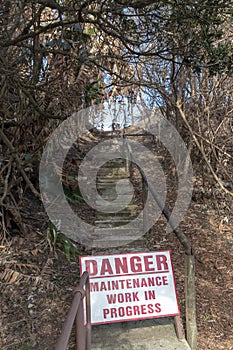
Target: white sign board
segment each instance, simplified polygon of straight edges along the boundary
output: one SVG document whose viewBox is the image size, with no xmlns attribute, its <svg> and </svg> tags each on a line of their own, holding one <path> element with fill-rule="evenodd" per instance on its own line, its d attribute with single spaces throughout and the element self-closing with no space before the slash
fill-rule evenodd
<svg viewBox="0 0 233 350">
<path fill-rule="evenodd" d="M 80 257 L 81 274 L 85 271 L 89 272 L 90 280 L 91 302 L 91 324 L 98 324 L 135 320 L 179 315 L 179 309 L 173 274 L 173 270 L 170 251 L 155 251 L 157 252 L 135 253 L 128 253 L 115 255 L 93 256 L 88 256 Z"/>
</svg>

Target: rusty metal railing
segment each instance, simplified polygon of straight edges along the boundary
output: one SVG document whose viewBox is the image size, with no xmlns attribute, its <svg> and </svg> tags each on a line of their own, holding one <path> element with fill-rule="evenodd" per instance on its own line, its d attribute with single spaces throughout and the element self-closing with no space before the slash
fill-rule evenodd
<svg viewBox="0 0 233 350">
<path fill-rule="evenodd" d="M 146 189 L 150 191 L 154 199 L 171 227 L 173 231 L 184 248 L 185 252 L 185 286 L 186 316 L 186 337 L 191 349 L 192 350 L 197 350 L 197 334 L 196 311 L 196 304 L 195 281 L 195 262 L 194 255 L 191 243 L 183 232 L 179 228 L 177 224 L 170 211 L 164 205 L 159 195 L 155 189 L 147 178 L 146 175 L 137 159 L 135 157 L 129 144 L 126 135 L 124 138 L 124 145 L 127 151 L 127 159 L 132 160 L 139 170 L 141 175 L 143 186 L 144 191 Z M 179 334 L 181 332 L 178 330 Z"/>
<path fill-rule="evenodd" d="M 73 297 L 72 304 L 70 308 L 66 319 L 64 323 L 59 337 L 55 346 L 55 350 L 66 350 L 70 339 L 72 329 L 75 322 L 76 334 L 76 350 L 91 350 L 91 319 L 90 296 L 90 291 L 89 276 L 86 270 L 81 277 L 79 284 L 74 288 L 73 293 Z M 82 301 L 85 297 L 86 304 L 86 319 L 84 323 L 84 307 Z"/>
</svg>

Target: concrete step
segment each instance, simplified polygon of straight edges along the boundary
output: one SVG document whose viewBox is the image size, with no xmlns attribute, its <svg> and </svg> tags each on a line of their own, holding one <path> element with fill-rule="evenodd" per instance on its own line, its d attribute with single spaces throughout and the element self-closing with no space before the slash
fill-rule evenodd
<svg viewBox="0 0 233 350">
<path fill-rule="evenodd" d="M 92 329 L 92 350 L 191 350 L 185 339 L 179 340 L 176 335 L 173 318 L 161 318 L 159 319 L 145 320 L 110 324 L 93 326 Z"/>
<path fill-rule="evenodd" d="M 116 185 L 119 179 L 114 181 L 109 180 L 104 182 L 105 181 L 98 182 L 96 186 L 97 190 L 101 192 L 100 193 L 104 192 L 108 192 L 109 194 L 116 193 Z M 120 185 L 119 187 L 118 185 L 118 192 L 120 186 L 120 193 L 124 194 L 133 193 L 133 190 L 129 183 L 129 180 L 124 182 L 122 180 L 124 179 L 122 179 Z"/>
<path fill-rule="evenodd" d="M 105 213 L 101 212 L 101 211 L 96 213 L 96 217 L 99 219 L 105 218 L 110 216 L 114 218 L 119 217 L 123 218 L 128 217 L 130 217 L 131 221 L 133 216 L 134 218 L 137 214 L 138 206 L 136 205 L 130 204 L 132 205 L 129 205 L 121 211 L 119 212 Z"/>
<path fill-rule="evenodd" d="M 107 237 L 107 236 L 113 240 L 116 238 L 122 238 L 123 240 L 127 238 L 132 237 L 133 238 L 141 235 L 143 231 L 141 227 L 138 224 L 137 228 L 135 224 L 135 228 L 130 228 L 132 229 L 126 228 L 123 227 L 125 226 L 117 227 L 111 227 L 111 231 L 109 227 L 104 227 L 96 228 L 94 229 L 95 235 L 96 236 L 103 237 Z"/>
<path fill-rule="evenodd" d="M 102 199 L 109 201 L 109 202 L 114 201 L 116 200 L 119 194 L 118 192 L 118 194 L 113 192 L 112 190 L 111 193 L 103 191 L 98 191 L 100 196 L 101 196 Z M 126 193 L 120 193 L 121 197 L 123 195 L 127 195 L 131 197 L 133 196 L 133 192 L 130 192 Z"/>
<path fill-rule="evenodd" d="M 113 179 L 115 178 L 106 179 L 104 176 L 103 178 L 99 176 L 98 179 L 97 185 L 99 183 L 103 184 L 101 183 L 111 184 L 109 183 L 114 183 L 117 181 Z M 123 183 L 127 184 L 129 183 L 129 179 L 128 178 L 130 174 L 128 173 L 127 172 L 121 180 L 122 184 L 125 184 Z M 118 178 L 117 179 L 118 181 Z"/>
<path fill-rule="evenodd" d="M 95 155 L 94 159 L 101 160 L 106 160 L 107 163 L 108 159 L 110 161 L 112 161 L 116 159 L 122 159 L 121 157 L 121 153 L 120 151 L 116 149 L 117 150 L 113 150 L 105 152 L 104 151 L 96 154 Z"/>
<path fill-rule="evenodd" d="M 98 174 L 97 181 L 99 183 L 106 183 L 104 182 L 108 183 L 115 182 L 119 180 L 119 178 L 126 183 L 130 181 L 129 180 L 130 174 L 127 172 L 123 173 L 125 174 L 113 174 L 115 175 L 109 178 L 110 174 L 111 173 L 107 174 L 103 174 L 103 177 L 102 174 Z M 114 176 L 116 177 L 116 180 L 114 180 Z M 107 178 L 105 177 L 108 176 Z"/>
<path fill-rule="evenodd" d="M 105 169 L 107 168 L 103 168 L 99 170 L 98 178 L 99 178 L 103 177 L 102 178 L 106 176 L 110 176 L 112 177 L 116 176 L 118 178 L 120 176 L 122 176 L 123 179 L 125 175 L 129 175 L 127 171 L 123 168 L 119 168 L 115 169 L 112 171 L 111 172 L 109 168 Z"/>
<path fill-rule="evenodd" d="M 96 220 L 94 225 L 100 228 L 104 228 L 108 227 L 109 228 L 128 224 L 130 221 L 130 219 L 124 219 L 122 218 L 117 220 L 112 218 L 108 219 L 110 220 Z"/>
<path fill-rule="evenodd" d="M 108 144 L 103 143 L 98 145 L 98 150 L 105 152 L 108 151 L 112 151 L 116 149 L 122 149 L 122 144 L 119 142 L 110 141 L 112 142 Z"/>
<path fill-rule="evenodd" d="M 101 182 L 101 183 L 105 182 L 109 183 L 107 182 L 116 182 L 120 179 L 125 180 L 123 179 L 128 178 L 131 176 L 127 173 L 125 173 L 121 174 L 123 173 L 113 174 L 109 173 L 103 174 L 102 173 L 98 175 L 97 179 L 98 183 Z"/>
<path fill-rule="evenodd" d="M 108 161 L 107 163 L 105 163 L 100 169 L 100 173 L 103 169 L 103 171 L 108 172 L 112 172 L 117 173 L 121 171 L 125 172 L 127 171 L 125 165 L 119 163 L 115 164 L 110 164 L 110 166 Z"/>
<path fill-rule="evenodd" d="M 98 255 L 115 254 L 126 253 L 145 252 L 149 249 L 146 246 L 146 240 L 144 236 L 139 237 L 141 238 L 136 239 L 136 240 L 122 246 L 116 246 L 108 248 L 106 252 L 106 248 L 103 247 L 95 247 L 92 250 L 92 255 Z M 102 248 L 103 248 L 105 249 L 103 250 Z"/>
<path fill-rule="evenodd" d="M 94 231 L 94 236 L 93 234 L 94 242 L 96 247 L 109 247 L 124 246 L 128 244 L 131 244 L 134 240 L 138 240 L 143 234 L 143 231 L 139 229 L 130 230 L 125 228 L 119 227 L 113 227 L 109 228 L 105 227 L 103 228 L 96 228 Z"/>
<path fill-rule="evenodd" d="M 128 206 L 132 200 L 132 195 L 125 195 L 121 194 L 119 198 L 119 196 L 113 201 L 108 201 L 108 209 L 114 212 L 115 212 L 115 208 L 117 210 L 119 206 L 124 207 Z M 97 200 L 95 204 L 96 204 L 96 207 L 97 211 L 99 206 L 101 208 L 103 204 L 101 200 Z"/>
<path fill-rule="evenodd" d="M 111 181 L 105 182 L 102 180 L 99 182 L 97 182 L 96 187 L 99 191 L 103 190 L 114 191 L 116 187 L 116 180 L 115 182 Z"/>
<path fill-rule="evenodd" d="M 88 171 L 93 172 L 98 171 L 96 170 L 103 171 L 101 170 L 109 171 L 113 170 L 117 172 L 118 171 L 121 169 L 124 169 L 125 171 L 125 164 L 124 160 L 117 158 L 116 159 L 107 161 L 101 166 L 94 163 L 93 165 L 94 160 L 91 162 L 90 160 L 88 164 L 88 161 L 85 163 L 89 165 L 87 166 L 86 164 L 85 169 L 88 168 Z M 84 170 L 81 167 L 79 170 L 79 176 L 85 176 Z M 105 160 L 106 156 L 106 154 L 104 158 Z"/>
<path fill-rule="evenodd" d="M 104 168 L 115 169 L 121 168 L 125 168 L 125 160 L 120 158 L 117 158 L 113 160 L 110 160 L 104 164 Z"/>
<path fill-rule="evenodd" d="M 134 189 L 132 185 L 129 181 L 129 179 L 128 178 L 126 182 L 125 179 L 120 179 L 120 185 L 118 178 L 115 182 L 113 181 L 109 181 L 109 179 L 108 178 L 107 182 L 102 181 L 97 183 L 96 187 L 100 193 L 106 193 L 110 195 L 115 194 L 116 192 L 116 186 L 118 182 L 118 184 L 117 189 L 118 193 L 125 194 L 134 193 Z"/>
<path fill-rule="evenodd" d="M 114 254 L 117 252 L 122 252 L 122 251 L 126 252 L 144 251 L 143 247 L 138 247 L 138 242 L 136 246 L 132 246 L 133 241 L 129 240 L 133 237 L 128 237 L 128 239 L 123 240 L 115 238 L 114 240 L 109 240 L 108 238 L 99 240 L 100 239 L 95 239 L 93 242 L 93 247 L 103 249 L 105 249 L 105 255 L 106 253 L 106 248 L 108 252 L 109 253 L 113 248 L 117 248 L 117 251 L 114 252 Z"/>
<path fill-rule="evenodd" d="M 96 187 L 98 188 L 100 187 L 105 188 L 109 188 L 111 185 L 113 189 L 114 187 L 112 186 L 116 186 L 116 184 L 120 179 L 120 183 L 121 187 L 125 187 L 129 189 L 129 177 L 127 174 L 125 177 L 121 178 L 99 178 L 97 179 L 97 183 Z"/>
</svg>

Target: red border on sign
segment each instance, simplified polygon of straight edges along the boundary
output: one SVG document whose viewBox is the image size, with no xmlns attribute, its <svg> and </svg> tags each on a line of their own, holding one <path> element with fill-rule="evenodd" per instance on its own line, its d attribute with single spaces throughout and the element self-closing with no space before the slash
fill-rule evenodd
<svg viewBox="0 0 233 350">
<path fill-rule="evenodd" d="M 167 273 L 171 273 L 171 274 L 173 281 L 174 288 L 175 294 L 176 304 L 178 311 L 177 313 L 166 314 L 160 315 L 155 315 L 151 316 L 147 314 L 143 317 L 142 315 L 139 317 L 130 318 L 114 320 L 109 320 L 98 322 L 92 322 L 91 324 L 93 325 L 106 324 L 122 322 L 128 322 L 149 319 L 153 319 L 165 317 L 172 317 L 180 315 L 180 309 L 178 301 L 178 296 L 176 287 L 176 283 L 174 273 L 174 267 L 172 261 L 172 251 L 170 250 L 157 250 L 159 251 L 137 252 L 130 253 L 126 252 L 122 252 L 118 254 L 113 254 L 86 256 L 79 256 L 80 268 L 80 277 L 83 273 L 82 264 L 82 259 L 84 258 L 88 258 L 116 256 L 117 257 L 122 255 L 126 256 L 141 255 L 150 254 L 168 253 L 170 258 L 171 268 L 171 270 L 159 272 L 149 272 L 129 274 L 122 274 L 103 276 L 96 276 L 90 277 L 90 281 L 96 279 L 100 278 L 102 279 L 106 277 L 107 278 L 118 277 L 131 276 L 150 275 Z"/>
</svg>

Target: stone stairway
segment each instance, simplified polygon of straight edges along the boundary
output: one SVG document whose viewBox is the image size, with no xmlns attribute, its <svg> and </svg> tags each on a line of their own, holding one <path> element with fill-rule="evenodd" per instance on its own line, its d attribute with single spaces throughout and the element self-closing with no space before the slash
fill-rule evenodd
<svg viewBox="0 0 233 350">
<path fill-rule="evenodd" d="M 100 169 L 97 178 L 97 190 L 100 196 L 96 201 L 96 209 L 97 211 L 95 225 L 95 246 L 101 248 L 114 248 L 111 252 L 123 251 L 130 251 L 136 247 L 140 250 L 143 250 L 144 241 L 142 237 L 142 224 L 141 220 L 137 219 L 138 211 L 138 207 L 135 202 L 133 185 L 130 182 L 130 173 L 126 166 L 126 160 L 122 156 L 121 144 L 113 139 L 109 147 L 104 146 L 103 152 L 98 154 L 98 158 L 106 161 Z M 103 211 L 103 200 L 107 202 L 106 207 Z"/>
<path fill-rule="evenodd" d="M 143 223 L 139 220 L 137 223 L 138 209 L 133 193 L 133 188 L 129 181 L 130 174 L 127 168 L 125 159 L 121 158 L 121 149 L 119 143 L 112 140 L 111 144 L 108 148 L 104 147 L 103 152 L 98 154 L 97 158 L 106 161 L 99 170 L 97 178 L 97 188 L 98 192 L 101 197 L 96 199 L 96 207 L 97 211 L 95 223 L 95 246 L 92 250 L 93 255 L 115 254 L 125 252 L 132 252 L 147 251 L 145 238 L 143 236 Z M 122 322 L 92 326 L 92 350 L 161 350 L 191 350 L 185 339 L 179 340 L 175 332 L 174 319 L 170 317 L 164 317 L 164 318 L 126 322 Z M 107 209 L 103 212 L 103 200 L 108 201 Z"/>
</svg>

